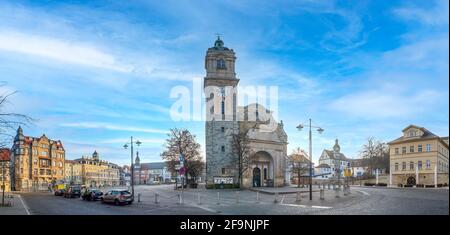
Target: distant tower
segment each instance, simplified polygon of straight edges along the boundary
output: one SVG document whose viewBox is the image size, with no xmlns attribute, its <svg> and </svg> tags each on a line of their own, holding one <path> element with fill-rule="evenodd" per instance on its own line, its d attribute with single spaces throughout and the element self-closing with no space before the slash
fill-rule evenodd
<svg viewBox="0 0 450 235">
<path fill-rule="evenodd" d="M 340 146 L 338 142 L 338 139 L 335 140 L 335 145 L 333 147 L 334 152 L 339 153 L 340 151 Z"/>
<path fill-rule="evenodd" d="M 138 175 L 137 173 L 138 177 L 138 184 L 141 184 L 141 169 L 140 162 L 139 153 L 137 150 L 136 155 L 135 162 L 135 166 L 134 167 L 135 171 L 137 171 Z"/>
<path fill-rule="evenodd" d="M 213 47 L 208 49 L 205 58 L 206 77 L 204 79 L 204 89 L 206 100 L 206 114 L 205 133 L 206 171 L 207 179 L 208 183 L 212 183 L 214 176 L 226 176 L 235 178 L 235 184 L 237 180 L 238 173 L 235 166 L 235 156 L 232 145 L 232 133 L 238 133 L 239 129 L 236 115 L 237 107 L 237 86 L 240 80 L 236 78 L 235 67 L 236 57 L 234 51 L 224 46 L 224 43 L 218 35 Z"/>
<path fill-rule="evenodd" d="M 99 161 L 99 155 L 96 150 L 95 150 L 93 154 L 92 155 L 92 159 L 96 161 Z"/>
</svg>

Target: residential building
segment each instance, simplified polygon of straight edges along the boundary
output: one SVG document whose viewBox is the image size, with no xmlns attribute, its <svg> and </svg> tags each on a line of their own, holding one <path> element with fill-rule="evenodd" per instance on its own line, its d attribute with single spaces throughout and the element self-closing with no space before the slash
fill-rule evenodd
<svg viewBox="0 0 450 235">
<path fill-rule="evenodd" d="M 101 160 L 97 151 L 93 152 L 92 157 L 88 157 L 84 156 L 81 158 L 73 160 L 77 163 L 81 165 L 82 183 L 85 185 L 94 187 L 113 186 L 118 186 L 120 182 L 119 167 L 118 165 L 109 162 L 104 160 Z"/>
<path fill-rule="evenodd" d="M 135 159 L 137 160 L 134 175 L 135 173 L 135 184 L 139 184 L 170 183 L 170 182 L 172 178 L 172 174 L 170 173 L 166 164 L 166 162 L 139 163 L 140 162 L 138 158 Z"/>
<path fill-rule="evenodd" d="M 15 136 L 13 146 L 11 149 L 11 165 L 12 163 L 11 179 L 12 189 L 19 191 L 35 189 L 46 189 L 50 186 L 58 181 L 64 180 L 64 171 L 65 151 L 62 142 L 59 140 L 52 140 L 47 138 L 45 134 L 38 138 L 36 137 L 25 136 L 21 127 L 19 127 Z"/>
<path fill-rule="evenodd" d="M 288 173 L 290 181 L 291 184 L 295 184 L 296 186 L 300 180 L 300 184 L 306 184 L 309 182 L 310 160 L 308 155 L 305 151 L 301 150 L 291 154 L 288 158 Z M 299 176 L 300 173 L 300 178 Z"/>
<path fill-rule="evenodd" d="M 11 184 L 10 165 L 11 159 L 10 155 L 11 155 L 10 149 L 6 148 L 0 148 L 0 192 L 4 191 L 8 193 L 11 189 Z"/>
<path fill-rule="evenodd" d="M 347 169 L 349 166 L 349 159 L 345 155 L 345 154 L 340 151 L 340 146 L 337 138 L 332 150 L 323 150 L 323 151 L 319 159 L 319 165 L 316 169 L 319 171 L 316 175 L 322 174 L 324 179 L 337 179 L 338 171 L 342 180 L 344 176 L 344 169 Z"/>
<path fill-rule="evenodd" d="M 83 184 L 82 168 L 82 164 L 72 160 L 65 160 L 65 183 L 67 183 L 71 185 Z"/>
<path fill-rule="evenodd" d="M 403 134 L 402 136 L 388 143 L 390 154 L 390 166 L 392 177 L 392 182 L 394 185 L 399 184 L 408 184 L 412 185 L 421 184 L 427 185 L 442 184 L 448 184 L 449 176 L 449 152 L 448 137 L 440 137 L 425 128 L 414 125 L 410 125 L 402 130 Z M 436 175 L 437 182 L 434 181 Z"/>
</svg>

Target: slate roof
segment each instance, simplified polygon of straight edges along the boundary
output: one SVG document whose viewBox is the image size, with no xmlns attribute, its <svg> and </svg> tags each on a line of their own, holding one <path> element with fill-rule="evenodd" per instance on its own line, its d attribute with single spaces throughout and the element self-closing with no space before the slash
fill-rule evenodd
<svg viewBox="0 0 450 235">
<path fill-rule="evenodd" d="M 10 149 L 8 148 L 1 148 L 0 151 L 0 161 L 10 161 Z"/>
<path fill-rule="evenodd" d="M 388 142 L 388 144 L 393 144 L 400 143 L 413 140 L 423 140 L 439 138 L 440 140 L 448 145 L 448 137 L 441 138 L 425 128 L 414 125 L 410 125 L 405 128 L 401 131 L 403 132 L 410 128 L 415 128 L 420 130 L 424 132 L 424 133 L 422 136 L 406 137 L 403 135 L 400 137 L 392 141 Z M 447 140 L 446 142 L 445 138 L 447 138 Z"/>
</svg>

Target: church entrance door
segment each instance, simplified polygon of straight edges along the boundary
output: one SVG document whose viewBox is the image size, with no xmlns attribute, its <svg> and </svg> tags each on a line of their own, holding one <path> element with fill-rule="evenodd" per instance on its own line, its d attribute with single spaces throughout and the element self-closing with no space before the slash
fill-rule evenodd
<svg viewBox="0 0 450 235">
<path fill-rule="evenodd" d="M 260 187 L 261 185 L 261 172 L 259 168 L 257 167 L 256 166 L 253 170 L 253 187 Z"/>
<path fill-rule="evenodd" d="M 407 184 L 410 185 L 416 185 L 416 179 L 415 178 L 411 176 L 411 178 L 410 176 L 407 180 Z"/>
</svg>

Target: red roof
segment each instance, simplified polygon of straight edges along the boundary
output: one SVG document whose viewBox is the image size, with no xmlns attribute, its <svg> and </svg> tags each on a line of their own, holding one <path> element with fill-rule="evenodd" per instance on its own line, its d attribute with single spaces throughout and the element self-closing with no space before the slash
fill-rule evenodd
<svg viewBox="0 0 450 235">
<path fill-rule="evenodd" d="M 10 161 L 10 149 L 6 148 L 1 148 L 0 151 L 0 160 L 3 161 Z"/>
</svg>

